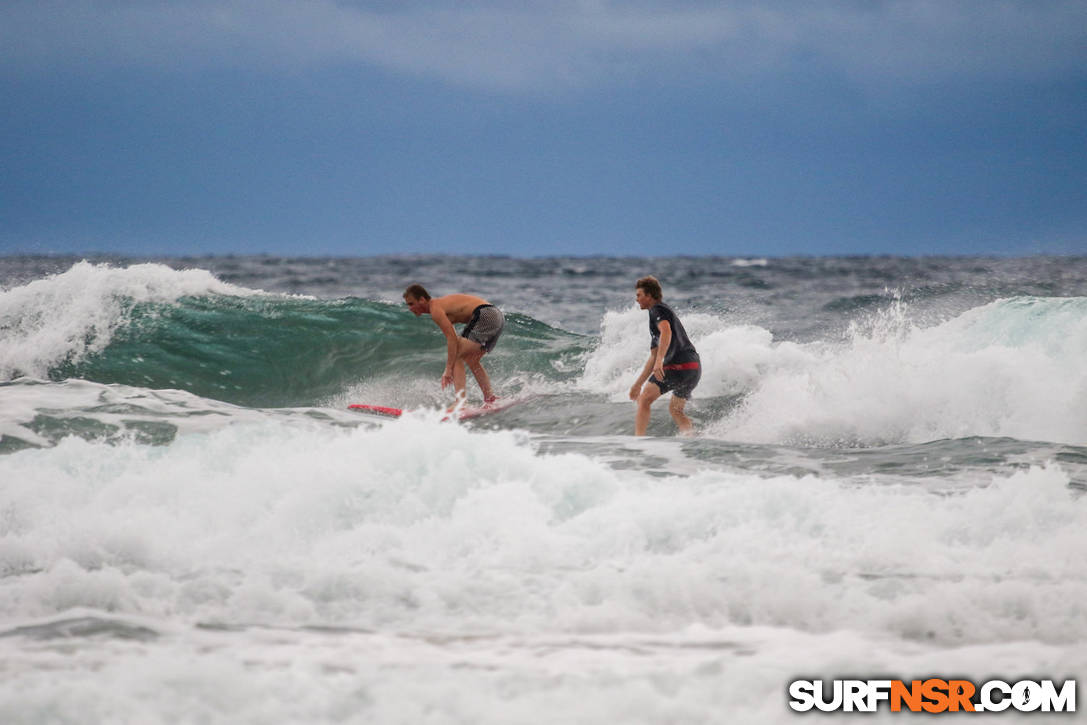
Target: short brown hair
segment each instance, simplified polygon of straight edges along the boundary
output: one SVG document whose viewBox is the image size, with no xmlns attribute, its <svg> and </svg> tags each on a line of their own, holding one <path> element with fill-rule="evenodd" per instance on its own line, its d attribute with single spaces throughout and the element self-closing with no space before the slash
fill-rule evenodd
<svg viewBox="0 0 1087 725">
<path fill-rule="evenodd" d="M 409 296 L 415 299 L 431 300 L 431 296 L 421 284 L 411 284 L 405 291 L 403 295 L 405 298 Z"/>
<path fill-rule="evenodd" d="M 660 282 L 654 276 L 647 276 L 637 280 L 636 285 L 636 289 L 640 288 L 648 295 L 659 302 L 662 298 L 662 290 Z"/>
</svg>

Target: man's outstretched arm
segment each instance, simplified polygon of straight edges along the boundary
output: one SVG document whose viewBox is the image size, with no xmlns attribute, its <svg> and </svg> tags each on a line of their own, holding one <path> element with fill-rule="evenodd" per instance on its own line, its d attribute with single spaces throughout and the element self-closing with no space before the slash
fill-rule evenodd
<svg viewBox="0 0 1087 725">
<path fill-rule="evenodd" d="M 459 344 L 455 328 L 441 305 L 432 301 L 430 313 L 433 320 L 447 338 L 447 363 L 441 379 L 441 385 L 443 389 L 449 384 L 453 382 L 453 368 L 458 356 Z"/>
<path fill-rule="evenodd" d="M 629 399 L 636 401 L 644 384 L 652 373 L 652 369 L 656 358 L 656 350 L 651 348 L 647 361 L 644 366 L 642 371 L 629 391 Z"/>
</svg>

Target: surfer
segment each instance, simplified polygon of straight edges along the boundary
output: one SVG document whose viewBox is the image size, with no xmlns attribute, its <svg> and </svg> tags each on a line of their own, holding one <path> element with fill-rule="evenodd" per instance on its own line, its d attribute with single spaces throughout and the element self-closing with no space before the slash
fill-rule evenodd
<svg viewBox="0 0 1087 725">
<path fill-rule="evenodd" d="M 640 308 L 649 311 L 649 325 L 651 340 L 649 357 L 642 371 L 629 391 L 630 400 L 636 401 L 635 435 L 645 435 L 650 417 L 650 405 L 664 393 L 672 392 L 669 410 L 682 435 L 691 435 L 693 425 L 684 412 L 685 405 L 701 376 L 700 358 L 674 311 L 662 301 L 662 289 L 658 280 L 650 275 L 636 281 L 636 301 Z"/>
<path fill-rule="evenodd" d="M 428 292 L 420 284 L 412 284 L 405 290 L 403 297 L 409 309 L 417 316 L 428 313 L 447 338 L 447 363 L 441 379 L 442 390 L 452 382 L 459 400 L 465 397 L 466 378 L 465 365 L 471 370 L 481 389 L 485 404 L 492 404 L 496 399 L 489 378 L 481 363 L 482 356 L 493 349 L 502 332 L 505 322 L 503 314 L 498 308 L 481 298 L 467 294 L 452 294 L 432 299 Z M 467 323 L 458 337 L 453 323 Z"/>
</svg>

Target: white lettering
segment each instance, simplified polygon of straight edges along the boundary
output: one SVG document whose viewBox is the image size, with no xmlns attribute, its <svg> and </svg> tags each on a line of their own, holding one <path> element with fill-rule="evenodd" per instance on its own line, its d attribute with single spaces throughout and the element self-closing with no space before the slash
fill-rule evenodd
<svg viewBox="0 0 1087 725">
<path fill-rule="evenodd" d="M 1021 712 L 1031 712 L 1041 708 L 1041 688 L 1037 683 L 1030 681 L 1020 681 L 1012 687 L 1011 701 L 1014 707 Z"/>
<path fill-rule="evenodd" d="M 872 712 L 877 711 L 880 701 L 888 701 L 890 696 L 890 690 L 892 683 L 890 680 L 870 680 L 867 702 L 867 711 Z"/>
<path fill-rule="evenodd" d="M 1069 680 L 1064 682 L 1059 694 L 1052 680 L 1044 680 L 1041 684 L 1043 704 L 1043 711 L 1074 712 L 1076 708 L 1076 680 Z"/>
<path fill-rule="evenodd" d="M 791 697 L 789 704 L 792 709 L 799 712 L 805 712 L 810 710 L 815 704 L 814 690 L 814 685 L 813 681 L 798 680 L 791 683 L 789 689 L 789 693 Z"/>
<path fill-rule="evenodd" d="M 844 707 L 844 711 L 848 712 L 857 711 L 868 711 L 866 703 L 867 682 L 860 680 L 848 680 L 844 682 L 844 691 L 843 695 Z"/>
<path fill-rule="evenodd" d="M 999 712 L 1006 710 L 1011 704 L 1010 696 L 1012 691 L 1011 686 L 1006 682 L 998 680 L 993 680 L 984 684 L 980 692 L 980 696 L 981 704 L 976 707 L 977 710 Z M 998 701 L 993 699 L 993 695 L 994 691 L 1001 693 L 1001 697 Z"/>
<path fill-rule="evenodd" d="M 832 698 L 828 702 L 825 697 L 825 681 L 819 680 L 818 682 L 818 692 L 815 704 L 818 709 L 825 712 L 832 712 L 838 709 L 842 706 L 843 698 L 843 684 L 841 680 L 834 680 L 832 684 Z"/>
<path fill-rule="evenodd" d="M 899 680 L 850 680 L 798 680 L 791 682 L 788 689 L 790 708 L 798 712 L 806 712 L 815 708 L 824 712 L 876 712 L 882 703 L 890 702 L 892 690 L 906 684 Z M 1076 712 L 1076 680 L 1068 680 L 1058 683 L 1051 680 L 1022 680 L 1011 684 L 1002 680 L 991 680 L 981 684 L 977 692 L 977 699 L 972 705 L 975 712 L 1001 712 L 1012 708 L 1021 712 Z M 967 681 L 954 680 L 947 686 L 949 710 L 969 709 L 971 703 L 966 702 L 965 693 L 977 686 Z M 922 708 L 911 696 L 899 694 L 909 708 L 915 711 L 931 707 L 931 703 L 939 704 L 944 700 L 928 695 L 924 696 Z M 915 680 L 913 685 L 939 689 L 944 681 L 930 678 L 922 683 Z"/>
</svg>

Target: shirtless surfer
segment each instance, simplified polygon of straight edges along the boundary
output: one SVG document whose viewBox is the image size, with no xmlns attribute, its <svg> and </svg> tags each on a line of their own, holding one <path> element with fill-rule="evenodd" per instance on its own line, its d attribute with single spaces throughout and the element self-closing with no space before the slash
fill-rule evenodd
<svg viewBox="0 0 1087 725">
<path fill-rule="evenodd" d="M 649 311 L 649 324 L 651 340 L 649 357 L 641 373 L 629 391 L 629 398 L 637 402 L 635 421 L 635 435 L 645 435 L 650 417 L 650 405 L 663 394 L 672 391 L 669 410 L 682 435 L 690 435 L 694 426 L 684 412 L 685 405 L 701 376 L 700 358 L 674 311 L 662 301 L 662 289 L 658 280 L 650 275 L 636 281 L 636 301 L 640 308 Z"/>
<path fill-rule="evenodd" d="M 493 403 L 496 399 L 488 376 L 481 363 L 482 356 L 493 349 L 502 332 L 505 322 L 502 312 L 484 299 L 468 294 L 452 294 L 433 299 L 420 284 L 413 284 L 405 290 L 403 297 L 409 309 L 417 316 L 428 313 L 447 338 L 447 363 L 441 379 L 442 390 L 452 382 L 459 400 L 465 397 L 466 376 L 465 365 L 471 370 L 481 389 L 485 404 Z M 453 323 L 467 323 L 458 337 Z"/>
</svg>

